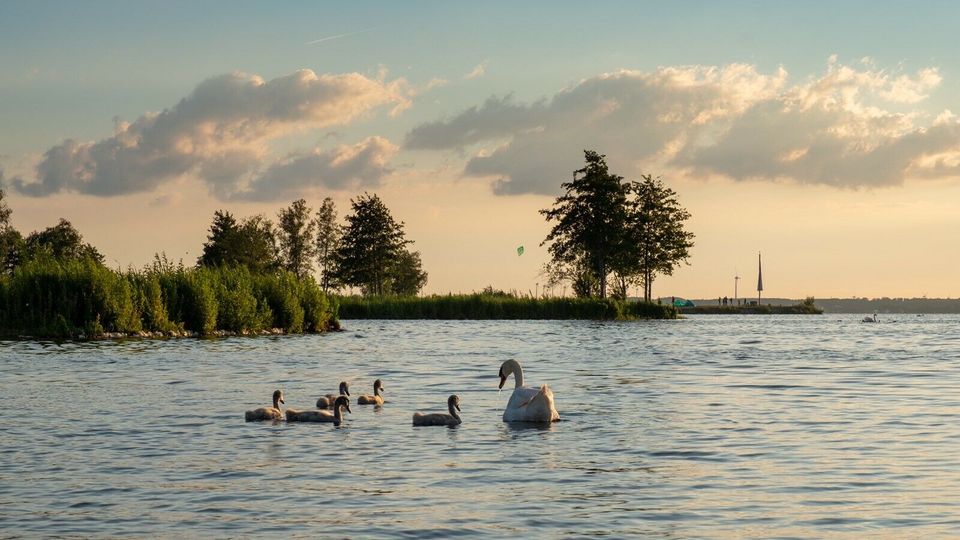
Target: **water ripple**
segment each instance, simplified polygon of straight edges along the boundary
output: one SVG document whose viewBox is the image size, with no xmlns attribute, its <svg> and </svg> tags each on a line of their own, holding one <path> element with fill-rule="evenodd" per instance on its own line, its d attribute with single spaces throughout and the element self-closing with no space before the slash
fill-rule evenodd
<svg viewBox="0 0 960 540">
<path fill-rule="evenodd" d="M 78 343 L 0 342 L 0 394 L 25 412 L 6 422 L 0 444 L 0 536 L 136 536 L 243 537 L 269 535 L 392 538 L 624 536 L 774 538 L 845 537 L 960 537 L 960 422 L 960 358 L 956 355 L 958 317 L 933 315 L 862 326 L 858 317 L 694 316 L 685 320 L 629 323 L 561 321 L 346 321 L 348 331 L 324 336 Z M 384 378 L 387 402 L 382 408 L 355 406 L 343 426 L 243 422 L 243 410 L 268 405 L 273 388 L 283 388 L 290 407 L 311 408 L 316 399 L 347 379 L 355 393 L 369 393 L 374 378 Z M 522 360 L 528 385 L 551 384 L 564 421 L 548 426 L 503 424 L 499 418 L 510 391 L 497 392 L 497 366 L 507 357 Z M 443 411 L 449 393 L 461 395 L 464 423 L 455 429 L 410 427 L 412 411 Z"/>
</svg>

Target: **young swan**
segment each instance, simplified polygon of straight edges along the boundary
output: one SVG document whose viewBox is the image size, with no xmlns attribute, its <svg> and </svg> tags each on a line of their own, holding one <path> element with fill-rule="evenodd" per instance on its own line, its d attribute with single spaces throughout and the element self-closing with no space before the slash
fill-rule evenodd
<svg viewBox="0 0 960 540">
<path fill-rule="evenodd" d="M 328 409 L 332 408 L 336 399 L 339 395 L 343 395 L 350 396 L 348 384 L 345 380 L 339 383 L 339 394 L 335 395 L 331 394 L 321 397 L 317 400 L 316 407 L 322 409 Z"/>
<path fill-rule="evenodd" d="M 339 426 L 342 422 L 344 409 L 350 414 L 349 397 L 342 395 L 336 398 L 334 405 L 334 413 L 326 410 L 307 410 L 301 411 L 288 409 L 286 417 L 288 422 L 332 422 L 335 426 Z"/>
<path fill-rule="evenodd" d="M 281 390 L 277 389 L 273 394 L 273 407 L 268 407 L 251 410 L 245 412 L 245 420 L 248 421 L 279 420 L 283 419 L 284 413 L 279 409 L 279 404 L 284 404 L 283 394 Z"/>
<path fill-rule="evenodd" d="M 362 404 L 383 405 L 384 400 L 380 393 L 383 391 L 383 385 L 381 380 L 377 379 L 374 383 L 374 395 L 362 395 L 358 397 L 358 404 Z"/>
<path fill-rule="evenodd" d="M 449 414 L 437 413 L 426 414 L 418 412 L 413 413 L 412 422 L 413 426 L 454 426 L 462 423 L 460 416 L 456 413 L 460 410 L 460 398 L 456 395 L 451 395 L 448 399 L 448 404 Z"/>
</svg>

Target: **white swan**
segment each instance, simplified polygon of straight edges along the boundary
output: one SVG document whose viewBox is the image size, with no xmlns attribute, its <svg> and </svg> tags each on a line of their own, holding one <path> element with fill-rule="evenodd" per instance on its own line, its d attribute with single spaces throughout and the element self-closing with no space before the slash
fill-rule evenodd
<svg viewBox="0 0 960 540">
<path fill-rule="evenodd" d="M 555 407 L 553 393 L 545 383 L 539 389 L 524 387 L 523 371 L 520 365 L 516 360 L 511 359 L 506 361 L 501 365 L 499 373 L 500 381 L 498 388 L 502 388 L 508 376 L 512 373 L 515 378 L 515 388 L 504 411 L 503 422 L 550 422 L 560 420 L 559 415 Z"/>
<path fill-rule="evenodd" d="M 877 314 L 874 314 L 873 317 L 867 316 L 863 318 L 861 322 L 868 323 L 874 323 L 878 322 L 878 319 Z"/>
</svg>

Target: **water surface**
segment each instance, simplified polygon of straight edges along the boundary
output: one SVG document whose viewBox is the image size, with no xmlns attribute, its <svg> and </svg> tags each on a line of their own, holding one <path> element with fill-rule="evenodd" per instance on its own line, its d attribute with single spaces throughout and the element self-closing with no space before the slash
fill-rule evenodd
<svg viewBox="0 0 960 540">
<path fill-rule="evenodd" d="M 960 318 L 953 316 L 890 316 L 878 324 L 860 324 L 858 315 L 817 316 L 691 316 L 687 320 L 620 323 L 553 321 L 346 321 L 345 332 L 321 336 L 75 343 L 0 342 L 0 392 L 7 407 L 0 447 L 0 536 L 341 536 L 382 538 L 646 536 L 665 537 L 960 537 Z M 243 410 L 267 405 L 275 387 L 285 390 L 288 405 L 305 409 L 346 378 L 354 392 L 371 392 L 374 378 L 383 378 L 388 403 L 380 409 L 355 404 L 344 425 L 243 422 Z M 499 393 L 497 368 L 508 357 L 522 362 L 528 385 L 551 384 L 563 421 L 546 427 L 514 427 L 499 421 L 513 380 Z M 461 395 L 464 424 L 456 428 L 412 428 L 409 418 L 414 410 L 441 412 L 450 393 Z"/>
</svg>

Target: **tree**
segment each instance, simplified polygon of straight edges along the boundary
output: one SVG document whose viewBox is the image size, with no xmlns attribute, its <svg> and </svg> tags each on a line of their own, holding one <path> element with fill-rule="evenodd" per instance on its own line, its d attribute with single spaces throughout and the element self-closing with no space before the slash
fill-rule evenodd
<svg viewBox="0 0 960 540">
<path fill-rule="evenodd" d="M 229 212 L 217 210 L 214 215 L 207 241 L 204 245 L 202 254 L 198 260 L 198 266 L 244 266 L 256 273 L 270 272 L 279 268 L 278 255 L 274 227 L 272 223 L 261 215 L 252 216 L 239 223 Z"/>
<path fill-rule="evenodd" d="M 684 223 L 691 217 L 690 213 L 679 204 L 676 192 L 665 186 L 660 178 L 644 175 L 642 181 L 631 183 L 627 222 L 624 232 L 624 247 L 615 265 L 617 275 L 624 279 L 635 277 L 637 282 L 644 287 L 644 301 L 650 301 L 652 297 L 652 285 L 657 274 L 672 275 L 674 269 L 689 258 L 689 251 L 693 246 L 694 234 L 685 230 Z"/>
<path fill-rule="evenodd" d="M 214 215 L 207 241 L 203 246 L 203 253 L 198 259 L 197 266 L 214 266 L 229 265 L 236 262 L 232 259 L 236 256 L 239 233 L 239 228 L 236 220 L 229 211 L 217 210 Z"/>
<path fill-rule="evenodd" d="M 279 213 L 279 222 L 280 242 L 283 267 L 302 278 L 310 273 L 315 249 L 314 235 L 315 223 L 311 218 L 312 209 L 307 206 L 305 199 L 298 199 Z"/>
<path fill-rule="evenodd" d="M 104 262 L 104 258 L 95 247 L 88 243 L 84 243 L 81 234 L 69 221 L 61 218 L 57 225 L 28 235 L 24 241 L 24 259 L 34 258 L 45 252 L 56 259 L 62 260 L 75 259 L 91 259 L 101 264 Z"/>
<path fill-rule="evenodd" d="M 417 295 L 427 281 L 428 274 L 422 270 L 422 265 L 420 251 L 412 252 L 407 250 L 403 250 L 399 257 L 394 263 L 390 272 L 389 287 L 392 294 L 412 296 Z"/>
<path fill-rule="evenodd" d="M 316 216 L 317 231 L 316 244 L 316 250 L 317 262 L 321 272 L 320 286 L 325 293 L 331 286 L 335 286 L 333 281 L 336 271 L 336 253 L 342 237 L 342 229 L 337 223 L 337 214 L 335 205 L 332 199 L 327 196 L 323 202 Z"/>
<path fill-rule="evenodd" d="M 553 208 L 539 211 L 550 221 L 557 221 L 542 244 L 550 243 L 549 248 L 553 264 L 569 268 L 582 261 L 598 281 L 600 298 L 605 298 L 607 280 L 622 244 L 622 233 L 626 220 L 626 198 L 629 187 L 621 177 L 610 173 L 603 156 L 594 151 L 584 150 L 586 166 L 573 172 L 573 181 L 560 184 L 566 193 L 555 200 Z"/>
<path fill-rule="evenodd" d="M 382 295 L 391 292 L 389 285 L 392 271 L 403 254 L 406 245 L 413 242 L 404 239 L 403 224 L 395 221 L 387 208 L 378 196 L 365 193 L 355 199 L 351 199 L 352 213 L 346 217 L 346 224 L 340 245 L 336 252 L 337 266 L 337 279 L 345 285 L 360 287 L 365 294 Z"/>
<path fill-rule="evenodd" d="M 21 233 L 14 228 L 10 222 L 12 211 L 4 200 L 5 196 L 4 190 L 0 187 L 0 272 L 5 273 L 10 273 L 17 264 L 21 252 L 23 248 L 23 239 Z"/>
<path fill-rule="evenodd" d="M 10 227 L 10 218 L 12 211 L 4 200 L 6 196 L 4 191 L 2 187 L 0 187 L 0 230 Z"/>
</svg>

